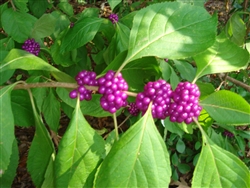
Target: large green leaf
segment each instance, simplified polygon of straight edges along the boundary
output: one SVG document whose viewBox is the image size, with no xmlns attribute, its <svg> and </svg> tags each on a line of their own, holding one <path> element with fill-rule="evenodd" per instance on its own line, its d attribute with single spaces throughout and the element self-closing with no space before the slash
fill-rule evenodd
<svg viewBox="0 0 250 188">
<path fill-rule="evenodd" d="M 85 18 L 75 23 L 74 27 L 69 30 L 64 39 L 65 40 L 62 40 L 61 52 L 69 51 L 77 48 L 83 45 L 92 40 L 98 31 L 101 24 L 104 20 L 99 18 Z"/>
<path fill-rule="evenodd" d="M 198 162 L 195 169 L 192 181 L 192 187 L 194 188 L 209 187 L 213 188 L 214 187 L 218 188 L 233 187 L 250 187 L 249 175 L 250 173 L 249 169 L 245 165 L 238 157 L 231 153 L 223 149 L 218 146 L 211 140 L 208 137 L 204 131 L 202 131 L 203 142 L 202 149 Z"/>
<path fill-rule="evenodd" d="M 129 42 L 129 49 L 125 64 L 135 59 L 145 56 L 157 56 L 161 58 L 171 58 L 169 59 L 183 58 L 195 55 L 205 50 L 213 44 L 215 40 L 216 33 L 217 17 L 215 16 L 211 17 L 205 9 L 201 7 L 198 7 L 187 4 L 175 2 L 165 2 L 152 5 L 140 10 L 135 16 L 134 19 Z"/>
<path fill-rule="evenodd" d="M 58 154 L 56 158 L 56 187 L 92 187 L 96 169 L 101 161 L 101 157 L 105 152 L 105 146 L 103 138 L 96 133 L 90 126 L 84 117 L 82 113 L 80 107 L 80 103 L 78 99 L 76 106 L 74 111 L 68 128 L 61 141 L 59 145 Z"/>
<path fill-rule="evenodd" d="M 15 11 L 11 8 L 9 8 L 2 13 L 1 19 L 2 25 L 6 33 L 8 33 L 8 35 L 12 36 L 14 40 L 20 43 L 23 43 L 30 35 L 31 30 L 33 26 L 37 19 L 30 14 L 25 13 L 23 12 Z"/>
<path fill-rule="evenodd" d="M 35 23 L 31 33 L 31 37 L 34 38 L 42 38 L 46 37 L 50 35 L 54 32 L 56 21 L 57 21 L 55 17 L 50 14 L 44 14 L 43 16 L 38 19 Z"/>
<path fill-rule="evenodd" d="M 50 136 L 48 131 L 43 123 L 41 118 L 37 112 L 34 103 L 33 98 L 31 98 L 33 111 L 35 120 L 35 125 L 36 129 L 34 137 L 32 141 L 31 147 L 30 147 L 28 155 L 27 166 L 28 172 L 30 173 L 32 180 L 37 187 L 41 187 L 45 179 L 45 175 L 47 171 L 47 169 L 55 153 L 54 147 Z"/>
<path fill-rule="evenodd" d="M 59 81 L 72 82 L 76 81 L 73 78 L 63 72 L 62 72 L 49 64 L 42 59 L 34 55 L 22 50 L 16 49 L 12 49 L 4 60 L 2 64 L 0 64 L 0 72 L 3 71 L 16 69 L 31 70 L 39 70 L 48 71 Z"/>
<path fill-rule="evenodd" d="M 18 149 L 17 142 L 16 140 L 13 141 L 12 152 L 10 158 L 10 162 L 7 169 L 6 170 L 0 179 L 0 187 L 4 188 L 7 187 L 11 187 L 12 184 L 15 176 L 16 176 L 17 166 L 18 168 L 19 153 Z"/>
<path fill-rule="evenodd" d="M 104 160 L 100 168 L 95 180 L 95 187 L 168 187 L 170 181 L 171 171 L 168 150 L 167 152 L 166 146 L 155 125 L 150 111 L 151 107 L 149 109 L 139 121 L 135 124 L 127 131 L 124 134 L 119 141 L 115 142 L 107 156 Z"/>
<path fill-rule="evenodd" d="M 0 151 L 1 157 L 0 164 L 0 168 L 1 174 L 0 172 L 0 177 L 4 174 L 6 169 L 7 169 L 10 162 L 10 156 L 11 158 L 13 142 L 15 138 L 14 133 L 14 119 L 11 106 L 11 99 L 10 97 L 12 89 L 13 89 L 14 85 L 10 85 L 0 89 Z"/>
<path fill-rule="evenodd" d="M 47 97 L 44 100 L 42 108 L 43 114 L 46 122 L 53 131 L 57 132 L 59 126 L 59 122 L 61 114 L 60 107 L 60 103 L 55 96 L 51 88 L 50 90 Z"/>
<path fill-rule="evenodd" d="M 219 123 L 233 125 L 245 125 L 250 123 L 250 106 L 244 98 L 243 98 L 239 95 L 233 92 L 224 90 L 221 90 L 210 95 L 203 100 L 201 100 L 200 104 L 208 113 L 213 119 Z"/>
<path fill-rule="evenodd" d="M 218 36 L 216 41 L 213 46 L 206 50 L 206 51 L 199 54 L 194 57 L 194 59 L 197 65 L 196 79 L 197 79 L 202 76 L 208 74 L 225 72 L 229 72 L 239 70 L 239 69 L 245 67 L 248 62 L 249 57 L 249 53 L 245 50 L 239 47 L 228 39 L 227 38 L 224 33 L 223 33 Z"/>
</svg>

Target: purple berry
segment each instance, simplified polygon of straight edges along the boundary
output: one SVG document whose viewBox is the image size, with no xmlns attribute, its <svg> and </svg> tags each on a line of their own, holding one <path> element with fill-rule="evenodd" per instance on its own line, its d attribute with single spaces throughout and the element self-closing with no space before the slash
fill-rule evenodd
<svg viewBox="0 0 250 188">
<path fill-rule="evenodd" d="M 135 102 L 130 102 L 132 103 L 129 103 L 128 111 L 131 115 L 136 116 L 138 115 L 140 111 L 137 107 Z"/>
<path fill-rule="evenodd" d="M 144 91 L 138 94 L 136 98 L 136 105 L 138 109 L 142 111 L 142 114 L 144 114 L 148 108 L 150 102 L 152 101 L 152 115 L 154 118 L 165 119 L 168 115 L 168 110 L 171 100 L 170 100 L 172 93 L 171 86 L 164 80 L 160 80 L 153 82 L 149 82 L 145 85 L 144 90 Z"/>
<path fill-rule="evenodd" d="M 120 72 L 115 78 L 115 72 L 111 70 L 110 70 L 102 77 L 97 80 L 99 85 L 98 92 L 102 94 L 103 94 L 100 101 L 101 106 L 105 111 L 109 111 L 110 113 L 114 113 L 122 107 L 128 106 L 127 105 L 127 95 L 124 91 L 128 91 L 128 85 L 124 79 L 123 80 L 122 76 Z"/>
<path fill-rule="evenodd" d="M 118 22 L 119 19 L 117 14 L 111 13 L 109 17 L 110 21 L 114 24 Z"/>
<path fill-rule="evenodd" d="M 194 121 L 193 120 L 192 118 L 196 118 L 199 116 L 200 112 L 203 109 L 198 104 L 200 93 L 198 86 L 194 84 L 187 82 L 180 82 L 176 88 L 173 92 L 172 97 L 172 101 L 168 111 L 170 117 L 170 121 L 179 123 L 184 122 L 187 124 L 189 124 Z"/>
<path fill-rule="evenodd" d="M 38 55 L 40 51 L 40 47 L 39 43 L 38 43 L 33 39 L 27 39 L 24 43 L 22 47 L 22 49 L 37 56 L 38 56 Z"/>
<path fill-rule="evenodd" d="M 84 70 L 80 72 L 79 72 L 75 79 L 77 82 L 79 86 L 78 86 L 77 90 L 74 90 L 70 92 L 70 98 L 76 98 L 78 94 L 81 101 L 83 100 L 87 100 L 88 101 L 92 99 L 92 91 L 87 89 L 86 89 L 85 85 L 94 86 L 98 86 L 98 83 L 96 79 L 96 75 L 95 72 L 93 72 Z"/>
</svg>

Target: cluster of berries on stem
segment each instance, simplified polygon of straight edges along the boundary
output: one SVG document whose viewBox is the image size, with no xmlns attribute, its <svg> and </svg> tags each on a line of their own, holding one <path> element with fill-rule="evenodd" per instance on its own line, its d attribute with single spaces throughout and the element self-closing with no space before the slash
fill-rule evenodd
<svg viewBox="0 0 250 188">
<path fill-rule="evenodd" d="M 83 71 L 79 72 L 75 79 L 78 84 L 78 88 L 70 92 L 69 96 L 72 98 L 75 98 L 79 95 L 80 100 L 91 100 L 92 96 L 92 91 L 86 88 L 86 85 L 91 86 L 96 86 L 96 90 L 102 95 L 100 99 L 100 104 L 103 109 L 113 114 L 118 110 L 123 107 L 127 107 L 130 114 L 134 116 L 138 115 L 141 110 L 142 115 L 146 112 L 150 103 L 152 103 L 152 109 L 151 109 L 153 118 L 164 119 L 168 117 L 170 118 L 170 121 L 179 123 L 184 122 L 187 124 L 193 123 L 193 118 L 197 118 L 199 115 L 202 108 L 198 103 L 200 92 L 198 86 L 189 82 L 180 82 L 177 86 L 175 90 L 171 90 L 171 85 L 164 80 L 161 79 L 153 82 L 148 82 L 144 87 L 144 91 L 137 94 L 135 102 L 130 103 L 128 104 L 127 100 L 129 92 L 128 91 L 128 85 L 123 78 L 121 73 L 115 73 L 114 71 L 110 70 L 103 76 L 97 79 L 95 73 L 90 71 Z"/>
<path fill-rule="evenodd" d="M 38 55 L 40 51 L 40 47 L 39 43 L 38 43 L 33 39 L 27 39 L 22 46 L 22 49 L 37 56 L 38 56 Z"/>
<path fill-rule="evenodd" d="M 117 14 L 111 13 L 109 17 L 109 19 L 113 24 L 117 23 L 119 19 Z"/>
</svg>

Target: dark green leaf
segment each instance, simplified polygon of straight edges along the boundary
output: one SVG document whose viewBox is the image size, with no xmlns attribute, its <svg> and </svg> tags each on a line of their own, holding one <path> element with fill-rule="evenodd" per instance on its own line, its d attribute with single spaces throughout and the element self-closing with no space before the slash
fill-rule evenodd
<svg viewBox="0 0 250 188">
<path fill-rule="evenodd" d="M 210 95 L 200 102 L 200 104 L 208 113 L 211 117 L 219 123 L 233 125 L 244 125 L 249 124 L 250 116 L 250 106 L 244 98 L 243 98 L 239 95 L 230 91 L 222 90 L 221 90 Z"/>
<path fill-rule="evenodd" d="M 205 83 L 201 82 L 196 82 L 196 84 L 199 88 L 201 95 L 200 94 L 200 99 L 203 99 L 213 93 L 214 93 L 215 89 L 213 85 L 211 84 L 213 83 L 207 83 L 203 82 Z"/>
<path fill-rule="evenodd" d="M 24 13 L 28 12 L 28 10 L 27 6 L 28 0 L 13 0 L 13 2 L 16 8 L 19 9 L 20 12 L 24 12 Z"/>
<path fill-rule="evenodd" d="M 29 149 L 27 164 L 27 168 L 29 173 L 30 173 L 32 180 L 37 187 L 41 187 L 45 179 L 45 175 L 47 171 L 47 169 L 51 161 L 54 157 L 55 153 L 54 147 L 50 136 L 48 131 L 43 123 L 41 118 L 37 112 L 34 103 L 33 99 L 31 99 L 33 104 L 32 106 L 34 115 L 36 131 L 30 148 Z M 51 184 L 50 187 L 52 186 Z"/>
<path fill-rule="evenodd" d="M 1 157 L 0 164 L 0 168 L 1 174 L 0 172 L 0 177 L 4 174 L 8 167 L 10 162 L 10 158 L 12 154 L 13 143 L 15 139 L 14 132 L 14 119 L 11 107 L 11 100 L 10 95 L 12 90 L 15 85 L 10 85 L 0 89 L 0 99 L 1 103 L 0 112 L 0 144 L 0 149 Z"/>
<path fill-rule="evenodd" d="M 20 43 L 23 43 L 29 37 L 34 24 L 35 23 L 37 19 L 31 15 L 26 13 L 15 11 L 11 8 L 9 8 L 2 13 L 1 22 L 2 20 L 2 25 L 6 33 L 12 37 L 13 37 L 14 40 Z"/>
<path fill-rule="evenodd" d="M 191 169 L 191 167 L 187 164 L 178 164 L 178 170 L 183 174 L 184 174 L 188 173 Z"/>
<path fill-rule="evenodd" d="M 196 70 L 195 72 L 195 68 L 192 65 L 185 61 L 175 60 L 174 62 L 176 67 L 180 73 L 182 78 L 190 82 L 192 82 L 195 76 Z"/>
<path fill-rule="evenodd" d="M 203 51 L 209 47 L 214 43 L 216 34 L 217 17 L 215 16 L 211 17 L 203 7 L 198 7 L 176 2 L 165 2 L 155 4 L 142 9 L 135 15 L 131 32 L 129 44 L 130 48 L 124 65 L 133 60 L 145 56 L 156 56 L 162 58 L 168 58 L 172 59 L 190 57 Z"/>
<path fill-rule="evenodd" d="M 85 44 L 93 39 L 96 34 L 98 31 L 101 24 L 104 20 L 100 18 L 85 18 L 75 23 L 74 27 L 69 30 L 66 35 L 62 41 L 61 52 L 64 52 L 72 50 L 84 45 Z"/>
<path fill-rule="evenodd" d="M 60 9 L 65 13 L 70 16 L 74 16 L 72 15 L 74 14 L 72 5 L 68 2 L 61 2 L 57 5 L 59 9 Z"/>
<path fill-rule="evenodd" d="M 38 0 L 40 1 L 34 0 L 29 0 L 29 3 L 28 3 L 30 11 L 35 15 L 33 16 L 40 17 L 45 13 L 45 12 L 49 4 L 47 0 Z"/>
<path fill-rule="evenodd" d="M 80 107 L 80 103 L 78 99 L 76 106 L 74 111 L 68 128 L 61 141 L 59 145 L 59 149 L 58 154 L 56 158 L 56 187 L 92 187 L 95 173 L 103 155 L 105 153 L 104 142 L 103 138 L 100 136 L 93 130 L 85 119 L 82 113 Z"/>
<path fill-rule="evenodd" d="M 48 95 L 46 98 L 45 97 L 43 104 L 42 109 L 44 117 L 46 122 L 53 131 L 57 132 L 59 126 L 59 122 L 61 114 L 60 109 L 60 103 L 55 96 L 51 88 Z"/>
<path fill-rule="evenodd" d="M 46 37 L 50 35 L 54 32 L 56 21 L 55 17 L 50 14 L 44 14 L 43 16 L 38 19 L 35 23 L 33 28 L 31 32 L 31 37 L 34 38 L 42 38 Z"/>
<path fill-rule="evenodd" d="M 234 71 L 238 70 L 242 68 L 247 65 L 249 57 L 249 53 L 244 49 L 240 47 L 239 47 L 228 39 L 226 37 L 224 33 L 221 33 L 217 38 L 216 42 L 214 43 L 212 47 L 211 47 L 205 51 L 193 57 L 197 65 L 197 70 L 195 79 L 197 79 L 207 74 L 218 73 Z"/>
<path fill-rule="evenodd" d="M 178 135 L 181 137 L 183 137 L 181 136 L 185 133 L 184 132 L 178 125 L 177 127 L 177 123 L 173 122 L 170 121 L 169 118 L 166 118 L 163 123 L 165 127 L 165 130 L 166 128 L 168 132 L 169 131 Z"/>
<path fill-rule="evenodd" d="M 15 125 L 20 126 L 28 127 L 29 126 L 34 126 L 34 120 L 31 103 L 30 102 L 29 96 L 26 90 L 13 90 L 11 96 L 11 104 L 15 122 Z"/>
<path fill-rule="evenodd" d="M 162 74 L 163 79 L 167 81 L 169 80 L 171 76 L 172 70 L 171 66 L 166 62 L 164 61 L 166 60 L 161 59 L 160 62 L 160 67 Z"/>
<path fill-rule="evenodd" d="M 110 6 L 111 10 L 113 10 L 118 4 L 122 2 L 122 0 L 108 0 L 108 2 Z"/>
<path fill-rule="evenodd" d="M 12 49 L 13 49 L 15 44 L 14 45 L 14 40 L 10 37 L 2 39 L 0 41 L 0 49 L 3 50 L 8 50 L 8 51 Z"/>
<path fill-rule="evenodd" d="M 174 166 L 178 166 L 179 162 L 179 158 L 176 152 L 172 155 L 171 160 L 171 161 Z"/>
<path fill-rule="evenodd" d="M 137 123 L 132 126 L 124 133 L 119 141 L 115 142 L 107 157 L 104 160 L 97 174 L 94 187 L 132 187 L 136 185 L 138 187 L 167 187 L 170 181 L 171 171 L 168 150 L 167 152 L 166 146 L 155 125 L 150 111 L 151 105 L 148 111 L 144 115 Z"/>
</svg>

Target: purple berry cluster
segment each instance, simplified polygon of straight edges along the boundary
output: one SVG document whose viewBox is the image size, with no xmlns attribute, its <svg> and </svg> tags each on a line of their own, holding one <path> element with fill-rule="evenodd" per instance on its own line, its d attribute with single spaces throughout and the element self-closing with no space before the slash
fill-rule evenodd
<svg viewBox="0 0 250 188">
<path fill-rule="evenodd" d="M 86 88 L 84 85 L 95 86 L 99 85 L 96 79 L 96 73 L 94 72 L 84 70 L 80 72 L 79 72 L 75 79 L 79 85 L 78 88 L 70 92 L 69 96 L 73 99 L 77 97 L 79 93 L 79 97 L 82 102 L 82 100 L 86 100 L 88 101 L 92 99 L 92 91 L 87 89 Z"/>
<path fill-rule="evenodd" d="M 223 133 L 225 136 L 230 138 L 234 137 L 234 134 L 232 132 L 225 130 Z"/>
<path fill-rule="evenodd" d="M 138 94 L 136 98 L 136 105 L 138 109 L 142 111 L 143 115 L 145 113 L 147 109 L 150 102 L 152 101 L 152 114 L 153 118 L 165 119 L 168 115 L 168 110 L 171 102 L 171 98 L 172 92 L 170 84 L 169 84 L 164 80 L 160 80 L 153 82 L 149 82 L 145 85 L 144 90 L 144 91 Z"/>
<path fill-rule="evenodd" d="M 24 50 L 33 54 L 37 56 L 38 56 L 38 55 L 40 51 L 40 47 L 39 43 L 38 43 L 33 39 L 27 39 L 24 43 L 22 47 L 23 50 L 24 48 Z"/>
<path fill-rule="evenodd" d="M 180 123 L 184 121 L 186 124 L 190 124 L 193 120 L 192 117 L 197 118 L 199 115 L 202 108 L 199 106 L 198 101 L 200 94 L 199 88 L 198 88 L 196 84 L 194 84 L 187 82 L 180 82 L 175 90 L 172 94 L 172 101 L 168 111 L 169 111 L 170 121 Z"/>
<path fill-rule="evenodd" d="M 110 21 L 114 24 L 118 22 L 118 18 L 119 19 L 117 14 L 111 13 L 109 17 Z"/>
<path fill-rule="evenodd" d="M 115 72 L 110 70 L 102 77 L 98 79 L 98 83 L 99 89 L 98 87 L 98 92 L 103 95 L 100 100 L 101 105 L 102 107 L 105 111 L 109 111 L 111 113 L 115 113 L 119 108 L 127 106 L 127 95 L 124 91 L 128 91 L 128 85 L 124 79 L 122 78 L 122 74 L 120 73 L 116 76 L 115 77 Z"/>
<path fill-rule="evenodd" d="M 137 107 L 135 102 L 132 102 L 128 104 L 128 111 L 131 115 L 136 116 L 138 115 L 140 111 Z"/>
</svg>

